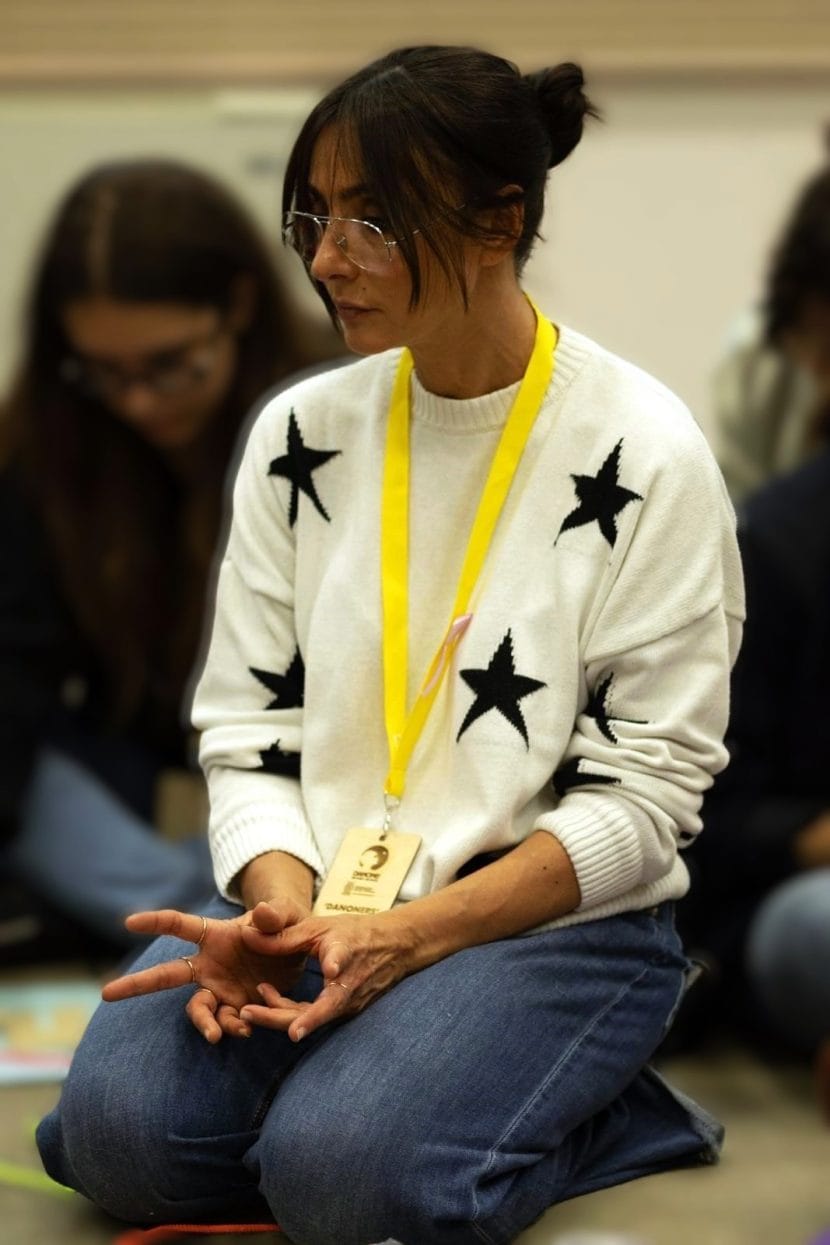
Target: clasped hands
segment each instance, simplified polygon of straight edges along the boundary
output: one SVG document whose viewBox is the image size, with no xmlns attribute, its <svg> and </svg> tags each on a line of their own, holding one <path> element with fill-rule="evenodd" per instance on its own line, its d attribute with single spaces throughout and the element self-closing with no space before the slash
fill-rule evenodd
<svg viewBox="0 0 830 1245">
<path fill-rule="evenodd" d="M 192 984 L 196 986 L 185 1008 L 191 1022 L 210 1044 L 224 1037 L 250 1037 L 254 1025 L 284 1031 L 296 1042 L 326 1023 L 356 1014 L 406 974 L 400 937 L 383 917 L 349 916 L 317 918 L 291 899 L 263 902 L 236 918 L 210 919 L 170 909 L 137 913 L 127 917 L 126 927 L 134 933 L 157 935 L 168 934 L 197 945 L 195 952 L 116 979 L 106 984 L 101 995 L 107 1003 Z M 293 999 L 289 994 L 302 975 L 308 955 L 318 958 L 325 983 L 312 1003 Z"/>
</svg>

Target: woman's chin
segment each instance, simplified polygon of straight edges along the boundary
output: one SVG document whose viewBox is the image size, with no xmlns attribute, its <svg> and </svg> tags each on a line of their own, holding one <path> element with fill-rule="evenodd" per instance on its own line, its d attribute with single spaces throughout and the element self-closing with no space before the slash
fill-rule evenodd
<svg viewBox="0 0 830 1245">
<path fill-rule="evenodd" d="M 372 326 L 365 321 L 346 321 L 341 318 L 340 323 L 342 336 L 345 344 L 349 350 L 358 355 L 370 355 L 384 351 L 401 343 L 392 340 L 390 336 L 379 331 L 377 326 Z"/>
</svg>

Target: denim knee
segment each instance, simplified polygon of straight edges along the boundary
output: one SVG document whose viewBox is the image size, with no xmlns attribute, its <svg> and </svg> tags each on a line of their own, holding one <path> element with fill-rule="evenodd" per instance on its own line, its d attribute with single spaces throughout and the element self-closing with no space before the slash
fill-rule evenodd
<svg viewBox="0 0 830 1245">
<path fill-rule="evenodd" d="M 138 1224 L 267 1218 L 267 1209 L 243 1160 L 258 1134 L 251 1119 L 229 1120 L 216 1093 L 213 1109 L 210 1079 L 202 1074 L 197 1055 L 186 1076 L 177 1075 L 150 1051 L 150 1060 L 156 1059 L 156 1072 L 140 1069 L 128 1053 L 112 1059 L 104 1058 L 98 1044 L 89 1060 L 76 1057 L 58 1106 L 39 1126 L 37 1139 L 45 1169 L 59 1182 L 77 1190 L 114 1217 Z M 145 1045 L 153 1048 L 150 1034 Z"/>
<path fill-rule="evenodd" d="M 137 1136 L 139 1128 L 123 1104 L 131 1102 L 130 1086 L 125 1084 L 120 1088 L 111 1080 L 85 1075 L 81 1069 L 73 1069 L 56 1108 L 40 1122 L 37 1132 L 37 1143 L 45 1169 L 53 1179 L 81 1193 L 116 1218 L 137 1222 L 150 1222 L 164 1215 L 152 1190 L 158 1172 L 146 1171 L 147 1160 L 155 1156 L 161 1161 L 165 1152 L 161 1137 L 147 1136 L 147 1120 L 142 1118 L 140 1143 Z"/>
<path fill-rule="evenodd" d="M 441 1147 L 440 1136 L 415 1136 L 404 1117 L 396 1127 L 394 1110 L 366 1119 L 343 1103 L 342 1115 L 329 1109 L 286 1113 L 275 1106 L 254 1148 L 261 1189 L 275 1219 L 295 1245 L 330 1245 L 335 1239 L 343 1245 L 360 1245 L 392 1238 L 432 1245 L 460 1245 L 481 1240 L 470 1225 L 475 1216 L 475 1190 L 482 1171 L 472 1171 L 473 1154 L 455 1154 Z M 406 1103 L 397 1104 L 402 1117 L 406 1116 Z"/>
</svg>

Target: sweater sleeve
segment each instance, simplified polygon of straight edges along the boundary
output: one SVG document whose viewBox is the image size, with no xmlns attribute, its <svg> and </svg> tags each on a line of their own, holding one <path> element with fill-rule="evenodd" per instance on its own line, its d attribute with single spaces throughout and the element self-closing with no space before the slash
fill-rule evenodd
<svg viewBox="0 0 830 1245">
<path fill-rule="evenodd" d="M 574 866 L 581 892 L 581 910 L 598 907 L 637 887 L 643 895 L 672 869 L 678 848 L 692 841 L 701 828 L 700 809 L 704 792 L 728 760 L 723 741 L 728 715 L 729 673 L 739 646 L 743 613 L 742 580 L 733 511 L 710 451 L 695 427 L 657 468 L 644 474 L 640 505 L 614 548 L 583 639 L 585 692 L 570 741 L 553 781 L 560 803 L 538 823 L 560 839 Z"/>
<path fill-rule="evenodd" d="M 295 544 L 293 526 L 281 502 L 270 467 L 277 438 L 272 433 L 284 405 L 279 398 L 256 421 L 240 464 L 233 495 L 233 513 L 227 546 L 219 570 L 213 628 L 203 671 L 194 696 L 193 721 L 201 735 L 200 758 L 207 780 L 211 803 L 210 834 L 217 884 L 224 895 L 235 899 L 232 883 L 239 871 L 256 856 L 275 849 L 291 853 L 319 873 L 323 866 L 304 807 L 299 780 L 303 734 L 304 665 L 297 641 L 294 616 Z"/>
</svg>

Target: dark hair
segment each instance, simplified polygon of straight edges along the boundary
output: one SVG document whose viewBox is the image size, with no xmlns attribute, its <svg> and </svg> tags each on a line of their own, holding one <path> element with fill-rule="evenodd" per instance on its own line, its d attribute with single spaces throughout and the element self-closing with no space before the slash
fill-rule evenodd
<svg viewBox="0 0 830 1245">
<path fill-rule="evenodd" d="M 151 697 L 158 702 L 159 716 L 178 721 L 179 701 L 196 653 L 212 554 L 221 525 L 224 478 L 241 425 L 252 403 L 270 386 L 319 355 L 298 334 L 296 318 L 276 277 L 269 248 L 244 209 L 226 189 L 208 175 L 173 161 L 149 159 L 104 164 L 87 173 L 60 202 L 35 268 L 26 314 L 22 360 L 2 412 L 3 458 L 10 461 L 42 525 L 76 628 L 97 657 L 112 692 L 112 719 L 123 722 Z M 100 402 L 64 382 L 60 368 L 70 350 L 62 315 L 70 302 L 98 295 L 115 301 L 165 303 L 229 310 L 243 275 L 253 287 L 254 309 L 249 325 L 237 335 L 237 364 L 230 388 L 199 452 L 197 486 L 187 493 L 160 454 L 121 421 L 112 418 Z"/>
<path fill-rule="evenodd" d="M 363 182 L 395 238 L 412 277 L 412 306 L 419 301 L 424 283 L 412 237 L 417 231 L 466 297 L 459 237 L 513 236 L 512 229 L 493 226 L 493 213 L 517 202 L 523 205 L 524 221 L 514 252 L 518 270 L 528 257 L 541 222 L 547 171 L 564 160 L 580 140 L 585 116 L 599 116 L 584 93 L 582 69 L 569 63 L 523 76 L 512 62 L 486 52 L 466 47 L 424 46 L 396 50 L 364 68 L 328 93 L 307 118 L 290 155 L 284 183 L 283 210 L 311 210 L 309 175 L 315 143 L 326 128 L 335 124 L 345 157 L 361 172 Z M 323 289 L 317 287 L 330 311 L 334 310 Z M 488 223 L 482 223 L 482 212 L 491 214 Z M 505 193 L 505 188 L 518 186 L 520 191 Z"/>
<path fill-rule="evenodd" d="M 830 165 L 810 181 L 801 194 L 790 219 L 773 253 L 768 276 L 764 307 L 765 337 L 770 344 L 779 346 L 783 334 L 796 325 L 808 300 L 814 297 L 830 302 Z"/>
</svg>

